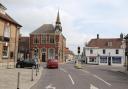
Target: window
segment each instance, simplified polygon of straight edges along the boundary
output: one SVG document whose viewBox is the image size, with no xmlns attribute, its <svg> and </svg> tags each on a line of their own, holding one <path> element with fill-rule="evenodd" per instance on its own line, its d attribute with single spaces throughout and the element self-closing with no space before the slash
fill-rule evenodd
<svg viewBox="0 0 128 89">
<path fill-rule="evenodd" d="M 8 23 L 6 23 L 4 29 L 4 41 L 9 41 L 10 39 L 10 24 Z"/>
<path fill-rule="evenodd" d="M 104 50 L 103 48 L 103 54 L 107 53 L 106 52 L 105 48 Z"/>
<path fill-rule="evenodd" d="M 91 54 L 93 54 L 93 50 L 91 48 L 90 53 Z"/>
<path fill-rule="evenodd" d="M 100 59 L 100 63 L 107 63 L 107 57 L 105 56 L 101 56 Z"/>
<path fill-rule="evenodd" d="M 121 64 L 121 57 L 112 57 L 112 62 L 115 63 Z"/>
<path fill-rule="evenodd" d="M 39 42 L 38 35 L 34 35 L 34 44 L 38 44 Z"/>
<path fill-rule="evenodd" d="M 46 35 L 42 35 L 42 44 L 46 44 Z"/>
<path fill-rule="evenodd" d="M 111 47 L 112 46 L 112 42 L 108 42 L 108 46 Z"/>
<path fill-rule="evenodd" d="M 48 59 L 54 59 L 55 57 L 55 50 L 51 48 L 48 50 Z"/>
<path fill-rule="evenodd" d="M 96 57 L 90 57 L 89 60 L 89 62 L 96 62 Z"/>
<path fill-rule="evenodd" d="M 3 57 L 6 58 L 8 57 L 8 46 L 3 46 Z"/>
<path fill-rule="evenodd" d="M 44 48 L 42 48 L 42 52 L 45 53 L 46 51 L 46 49 Z"/>
<path fill-rule="evenodd" d="M 54 43 L 55 39 L 54 41 L 54 35 L 50 35 L 50 43 Z"/>
<path fill-rule="evenodd" d="M 116 54 L 119 54 L 119 50 L 116 50 Z"/>
</svg>

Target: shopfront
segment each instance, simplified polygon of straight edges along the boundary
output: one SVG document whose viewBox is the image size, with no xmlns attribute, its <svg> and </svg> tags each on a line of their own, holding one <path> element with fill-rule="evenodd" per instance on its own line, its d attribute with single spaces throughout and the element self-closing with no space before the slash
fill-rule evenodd
<svg viewBox="0 0 128 89">
<path fill-rule="evenodd" d="M 123 60 L 122 56 L 100 56 L 100 60 L 99 64 L 102 65 L 111 65 L 109 66 L 114 65 L 122 65 L 123 61 Z"/>
<path fill-rule="evenodd" d="M 88 63 L 91 64 L 98 64 L 98 58 L 95 56 L 91 56 L 89 57 L 88 58 Z"/>
</svg>

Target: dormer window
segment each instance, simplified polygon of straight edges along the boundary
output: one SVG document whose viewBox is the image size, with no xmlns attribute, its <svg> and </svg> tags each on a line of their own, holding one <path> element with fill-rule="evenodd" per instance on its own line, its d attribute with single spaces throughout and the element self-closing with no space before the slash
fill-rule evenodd
<svg viewBox="0 0 128 89">
<path fill-rule="evenodd" d="M 108 46 L 111 47 L 112 46 L 112 42 L 108 42 Z"/>
</svg>

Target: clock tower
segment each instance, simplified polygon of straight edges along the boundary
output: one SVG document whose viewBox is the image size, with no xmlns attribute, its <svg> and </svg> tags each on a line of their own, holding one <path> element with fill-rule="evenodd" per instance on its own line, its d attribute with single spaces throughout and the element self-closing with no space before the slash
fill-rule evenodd
<svg viewBox="0 0 128 89">
<path fill-rule="evenodd" d="M 59 11 L 58 10 L 57 16 L 55 28 L 55 30 L 57 33 L 61 33 L 62 32 L 62 28 L 59 15 Z"/>
</svg>

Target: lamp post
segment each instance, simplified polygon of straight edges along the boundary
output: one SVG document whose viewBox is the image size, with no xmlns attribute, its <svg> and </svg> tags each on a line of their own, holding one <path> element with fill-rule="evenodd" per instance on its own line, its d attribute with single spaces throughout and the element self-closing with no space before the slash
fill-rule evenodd
<svg viewBox="0 0 128 89">
<path fill-rule="evenodd" d="M 111 64 L 111 59 L 110 55 L 111 53 L 109 51 L 108 63 L 109 67 Z"/>
<path fill-rule="evenodd" d="M 100 55 L 98 54 L 97 53 L 98 63 L 99 65 L 100 59 Z"/>
<path fill-rule="evenodd" d="M 36 64 L 36 70 L 39 66 L 37 65 L 39 64 L 38 61 L 38 52 L 37 45 L 34 49 L 34 60 Z"/>
</svg>

